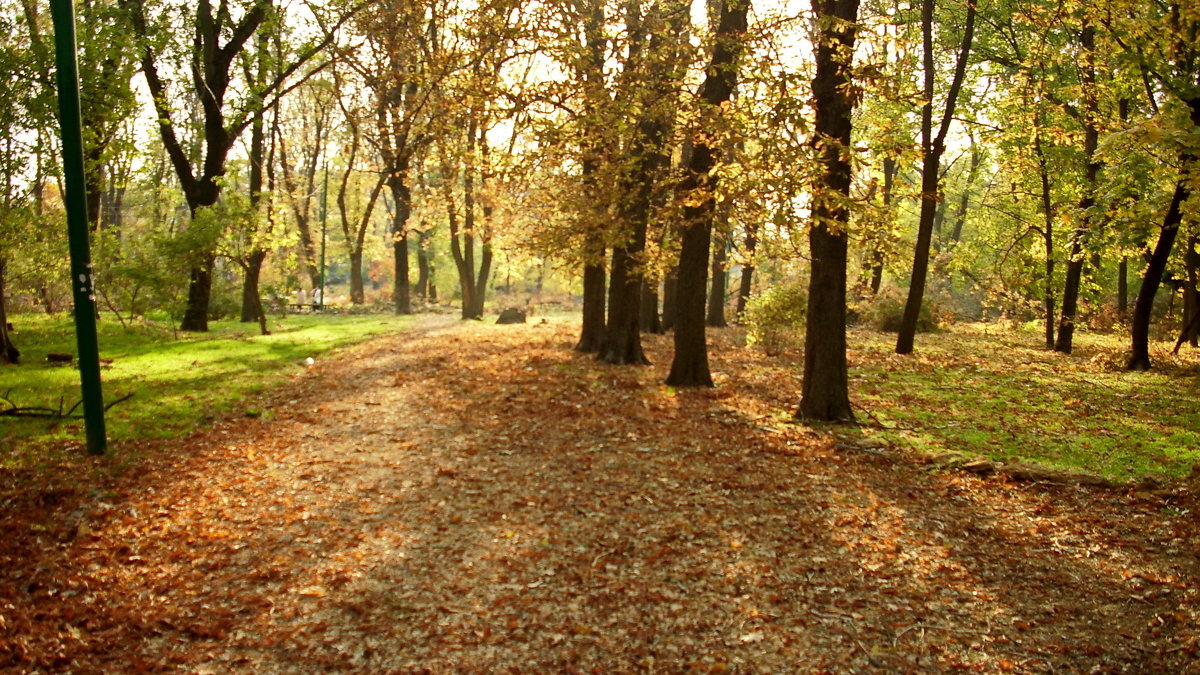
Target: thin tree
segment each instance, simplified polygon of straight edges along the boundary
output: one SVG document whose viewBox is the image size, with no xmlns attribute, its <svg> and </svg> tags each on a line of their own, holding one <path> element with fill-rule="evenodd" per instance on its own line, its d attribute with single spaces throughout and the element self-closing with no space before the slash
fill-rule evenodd
<svg viewBox="0 0 1200 675">
<path fill-rule="evenodd" d="M 301 51 L 246 105 L 230 114 L 227 96 L 233 83 L 233 64 L 245 52 L 247 42 L 262 28 L 273 11 L 273 0 L 255 0 L 240 17 L 234 17 L 225 1 L 214 9 L 211 0 L 200 0 L 196 3 L 191 25 L 193 37 L 188 58 L 192 86 L 188 93 L 200 101 L 202 136 L 201 159 L 196 161 L 186 148 L 178 133 L 179 113 L 173 105 L 172 93 L 160 71 L 160 63 L 165 57 L 157 44 L 166 28 L 150 23 L 147 0 L 122 0 L 128 10 L 136 33 L 142 41 L 141 66 L 155 107 L 160 135 L 190 212 L 194 216 L 200 208 L 215 205 L 218 199 L 229 153 L 239 136 L 252 122 L 257 112 L 278 102 L 290 78 L 330 44 L 334 32 L 349 16 L 343 17 L 325 36 Z M 207 332 L 215 258 L 214 248 L 197 251 L 197 259 L 190 271 L 186 309 L 179 328 L 188 331 Z"/>
<path fill-rule="evenodd" d="M 940 161 L 945 149 L 945 142 L 964 80 L 973 39 L 977 0 L 967 0 L 967 9 L 962 40 L 940 125 L 935 135 L 933 129 L 933 111 L 936 76 L 933 41 L 934 0 L 922 0 L 922 21 L 924 85 L 921 119 L 923 163 L 922 167 L 921 206 L 910 286 L 898 336 L 896 354 L 909 354 L 912 350 L 926 285 L 933 228 L 939 202 L 941 172 Z"/>
</svg>

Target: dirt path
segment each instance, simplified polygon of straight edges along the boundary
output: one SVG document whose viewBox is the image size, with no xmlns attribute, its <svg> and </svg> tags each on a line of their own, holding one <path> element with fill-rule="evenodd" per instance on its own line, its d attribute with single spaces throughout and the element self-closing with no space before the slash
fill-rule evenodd
<svg viewBox="0 0 1200 675">
<path fill-rule="evenodd" d="M 1199 672 L 1197 565 L 1200 541 L 1191 522 L 1164 513 L 1162 504 L 1127 492 L 1028 486 L 937 471 L 886 448 L 853 449 L 824 433 L 780 422 L 799 386 L 755 377 L 753 351 L 716 349 L 717 390 L 676 392 L 659 384 L 670 361 L 667 339 L 649 338 L 650 369 L 609 368 L 570 351 L 574 328 L 557 323 L 510 327 L 424 319 L 411 333 L 377 340 L 313 367 L 282 392 L 263 418 L 225 423 L 96 488 L 6 495 L 0 578 L 0 665 L 7 672 L 385 673 L 597 672 Z"/>
</svg>

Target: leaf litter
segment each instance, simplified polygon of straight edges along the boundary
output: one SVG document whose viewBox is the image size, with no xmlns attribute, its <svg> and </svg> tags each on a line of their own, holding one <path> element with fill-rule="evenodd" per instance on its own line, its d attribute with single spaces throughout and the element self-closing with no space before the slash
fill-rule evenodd
<svg viewBox="0 0 1200 675">
<path fill-rule="evenodd" d="M 936 469 L 906 451 L 848 452 L 833 430 L 786 423 L 799 381 L 755 366 L 761 355 L 736 345 L 729 330 L 713 334 L 714 390 L 677 390 L 660 385 L 670 360 L 669 338 L 646 336 L 651 368 L 613 368 L 571 351 L 575 325 L 553 322 L 500 327 L 425 318 L 412 331 L 373 340 L 305 369 L 252 419 L 226 421 L 138 461 L 136 469 L 114 475 L 72 466 L 38 477 L 4 475 L 0 556 L 0 666 L 6 672 L 521 673 L 1011 672 L 1190 672 L 1198 660 L 1197 562 L 1200 538 L 1194 523 L 1131 491 L 1033 485 Z"/>
</svg>

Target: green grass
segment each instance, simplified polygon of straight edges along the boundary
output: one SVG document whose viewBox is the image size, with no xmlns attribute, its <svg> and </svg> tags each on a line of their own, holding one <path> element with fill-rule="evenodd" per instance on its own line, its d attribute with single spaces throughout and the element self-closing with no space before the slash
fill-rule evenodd
<svg viewBox="0 0 1200 675">
<path fill-rule="evenodd" d="M 175 334 L 161 325 L 146 322 L 123 329 L 116 321 L 104 320 L 99 324 L 101 358 L 114 360 L 102 373 L 105 401 L 112 401 L 132 393 L 133 397 L 112 407 L 105 416 L 109 439 L 116 442 L 129 439 L 178 437 L 228 414 L 259 415 L 255 397 L 305 367 L 305 360 L 383 333 L 403 330 L 411 319 L 386 315 L 291 315 L 270 320 L 270 336 L 260 336 L 257 325 L 223 321 L 211 323 L 209 334 Z M 66 314 L 54 317 L 27 314 L 9 317 L 16 327 L 15 340 L 22 353 L 22 365 L 0 367 L 0 394 L 18 407 L 69 408 L 81 399 L 77 368 L 47 364 L 47 352 L 76 353 L 73 323 Z M 82 421 L 0 416 L 0 465 L 13 468 L 50 460 L 64 452 L 76 452 L 83 436 Z"/>
<path fill-rule="evenodd" d="M 1121 367 L 1128 338 L 1123 335 L 1077 334 L 1072 356 L 1043 350 L 1039 333 L 989 325 L 963 325 L 941 333 L 918 336 L 916 354 L 902 357 L 893 354 L 895 336 L 858 330 L 850 332 L 852 400 L 863 409 L 859 419 L 867 423 L 880 422 L 886 429 L 865 428 L 866 435 L 932 453 L 955 452 L 1005 461 L 1024 460 L 1058 468 L 1090 472 L 1118 480 L 1133 479 L 1152 473 L 1175 477 L 1185 476 L 1200 457 L 1200 353 L 1186 347 L 1177 358 L 1169 355 L 1169 343 L 1157 343 L 1152 351 L 1156 369 L 1146 373 L 1125 372 Z"/>
</svg>

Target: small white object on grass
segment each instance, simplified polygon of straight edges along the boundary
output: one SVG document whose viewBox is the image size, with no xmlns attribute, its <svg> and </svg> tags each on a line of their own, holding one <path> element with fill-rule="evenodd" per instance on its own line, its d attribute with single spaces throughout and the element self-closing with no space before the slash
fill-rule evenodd
<svg viewBox="0 0 1200 675">
<path fill-rule="evenodd" d="M 307 357 L 309 358 L 306 358 L 306 365 L 309 366 L 313 366 L 315 363 L 315 359 L 311 357 Z"/>
</svg>

